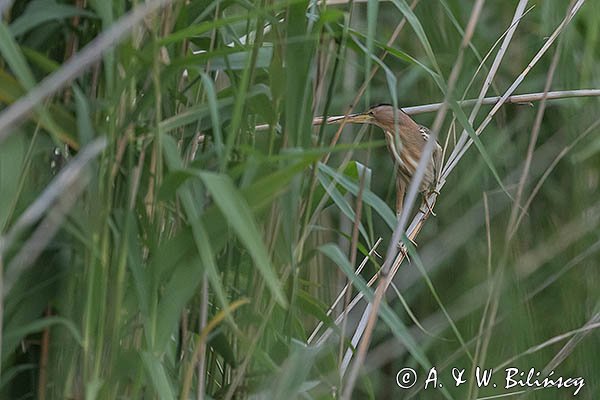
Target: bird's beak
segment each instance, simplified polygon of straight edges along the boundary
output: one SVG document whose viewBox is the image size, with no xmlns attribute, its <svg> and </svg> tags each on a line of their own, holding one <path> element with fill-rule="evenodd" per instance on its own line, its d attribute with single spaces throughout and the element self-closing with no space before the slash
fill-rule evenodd
<svg viewBox="0 0 600 400">
<path fill-rule="evenodd" d="M 355 114 L 351 114 L 347 116 L 343 116 L 331 117 L 327 119 L 327 124 L 341 124 L 345 120 L 346 123 L 356 123 L 360 124 L 369 123 L 373 121 L 373 117 L 367 113 L 359 113 Z"/>
</svg>

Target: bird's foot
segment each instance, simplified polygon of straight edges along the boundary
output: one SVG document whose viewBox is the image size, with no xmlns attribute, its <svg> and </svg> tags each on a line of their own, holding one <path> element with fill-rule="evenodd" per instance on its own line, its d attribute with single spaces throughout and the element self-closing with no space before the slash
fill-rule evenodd
<svg viewBox="0 0 600 400">
<path fill-rule="evenodd" d="M 401 254 L 407 259 L 410 264 L 411 262 L 410 257 L 409 257 L 407 248 L 406 247 L 402 242 L 398 243 L 398 247 Z"/>
<path fill-rule="evenodd" d="M 428 196 L 424 196 L 423 200 L 423 204 L 421 205 L 425 205 L 427 208 L 426 212 L 427 211 L 429 211 L 430 214 L 435 217 L 437 216 L 433 209 L 434 203 L 433 205 L 428 202 L 427 197 Z"/>
<path fill-rule="evenodd" d="M 410 258 L 408 254 L 408 250 L 404 243 L 400 242 L 397 245 L 400 251 L 408 261 L 409 263 L 411 262 Z M 415 248 L 419 246 L 418 245 L 412 238 L 408 237 L 408 240 L 412 243 Z"/>
</svg>

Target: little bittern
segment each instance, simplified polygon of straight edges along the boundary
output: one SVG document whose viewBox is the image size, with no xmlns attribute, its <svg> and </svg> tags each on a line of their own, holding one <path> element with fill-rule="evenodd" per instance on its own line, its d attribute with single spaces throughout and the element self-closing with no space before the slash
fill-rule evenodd
<svg viewBox="0 0 600 400">
<path fill-rule="evenodd" d="M 340 123 L 345 119 L 347 123 L 374 124 L 384 130 L 387 146 L 397 169 L 396 187 L 397 191 L 396 206 L 396 211 L 399 215 L 402 209 L 405 192 L 412 177 L 415 172 L 422 153 L 426 143 L 429 139 L 431 133 L 429 129 L 418 124 L 400 109 L 396 109 L 392 106 L 387 104 L 381 104 L 370 108 L 367 112 L 349 115 L 345 117 L 330 118 L 327 123 Z M 425 195 L 434 189 L 440 171 L 442 158 L 442 149 L 437 141 L 420 187 L 420 191 Z"/>
</svg>

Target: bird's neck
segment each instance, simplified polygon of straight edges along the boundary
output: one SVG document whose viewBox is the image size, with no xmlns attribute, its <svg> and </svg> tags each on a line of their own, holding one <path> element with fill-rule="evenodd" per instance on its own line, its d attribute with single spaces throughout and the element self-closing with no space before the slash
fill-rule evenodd
<svg viewBox="0 0 600 400">
<path fill-rule="evenodd" d="M 410 117 L 403 111 L 399 110 L 398 115 L 397 113 L 398 122 L 399 126 L 404 129 L 417 130 L 421 127 Z"/>
</svg>

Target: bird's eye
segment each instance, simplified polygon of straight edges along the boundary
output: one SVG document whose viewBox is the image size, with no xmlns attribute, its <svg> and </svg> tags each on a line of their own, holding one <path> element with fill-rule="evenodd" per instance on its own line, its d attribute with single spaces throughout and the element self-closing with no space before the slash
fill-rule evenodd
<svg viewBox="0 0 600 400">
<path fill-rule="evenodd" d="M 368 114 L 368 115 L 373 116 L 374 114 L 374 112 L 373 111 L 369 111 Z"/>
</svg>

